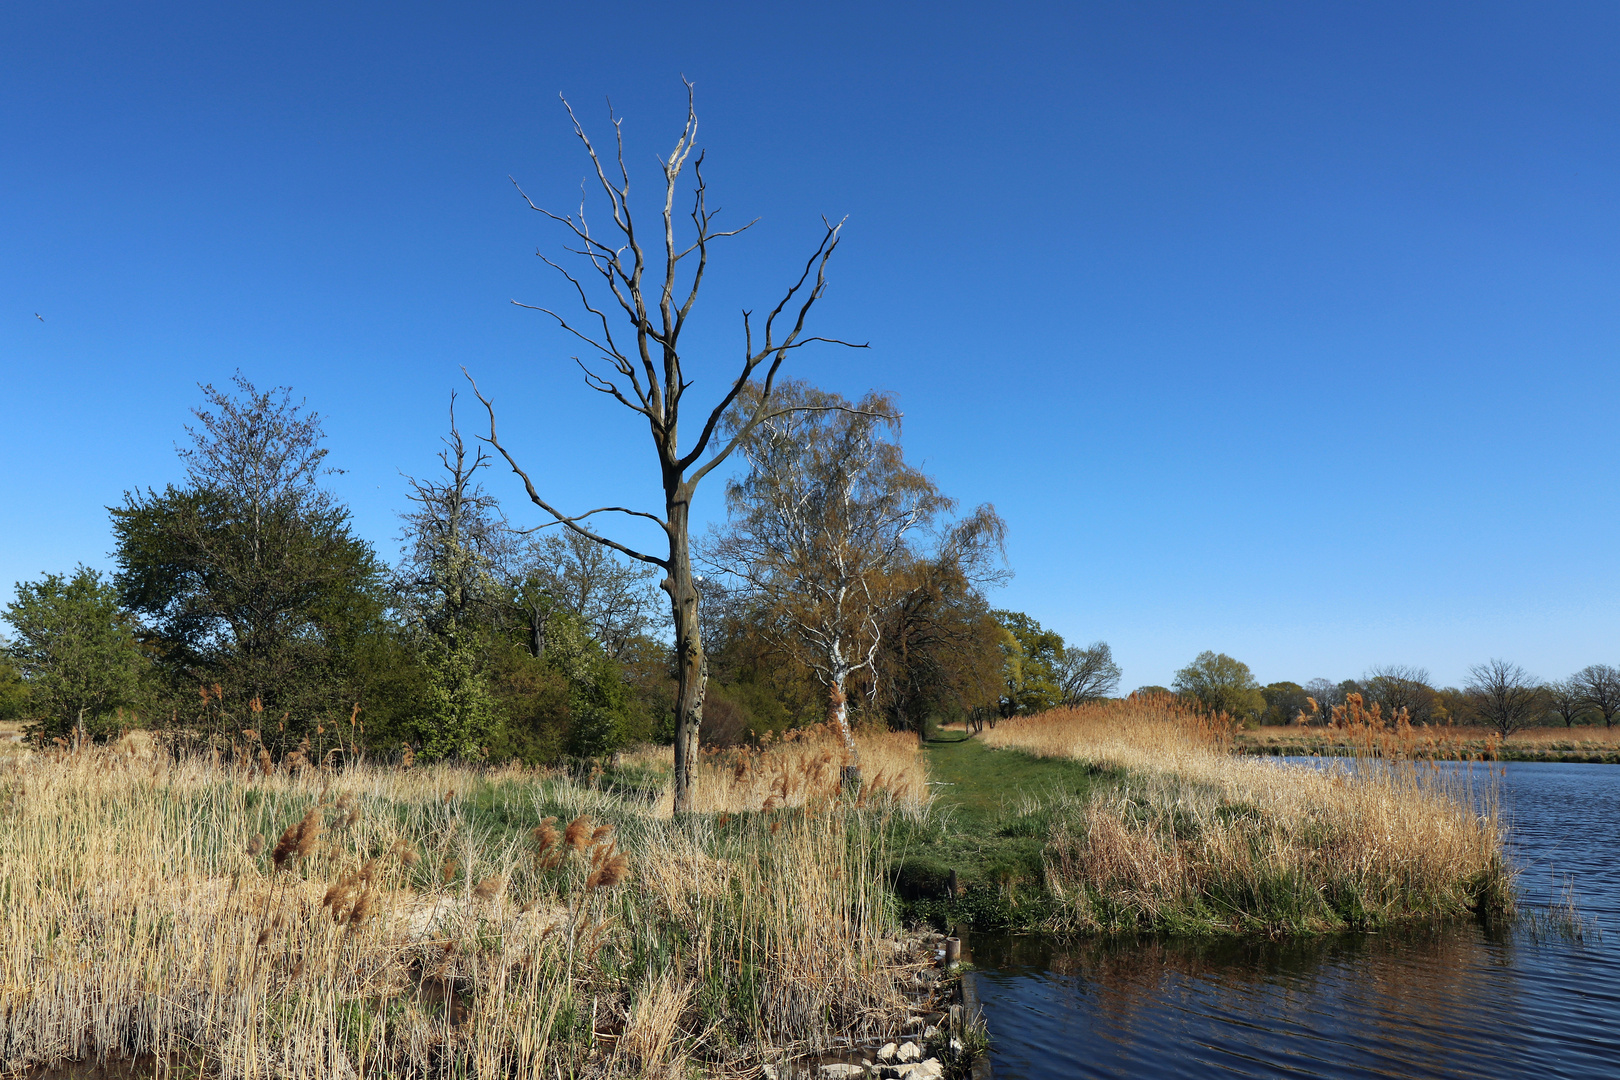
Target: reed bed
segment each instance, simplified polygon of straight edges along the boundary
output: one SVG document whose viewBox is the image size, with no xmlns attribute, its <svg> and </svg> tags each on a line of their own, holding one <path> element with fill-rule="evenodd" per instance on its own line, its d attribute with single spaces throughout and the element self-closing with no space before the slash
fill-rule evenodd
<svg viewBox="0 0 1620 1080">
<path fill-rule="evenodd" d="M 901 945 L 884 881 L 890 816 L 908 811 L 903 798 L 881 787 L 856 800 L 807 780 L 796 755 L 821 756 L 823 740 L 808 738 L 769 760 L 798 770 L 779 804 L 733 792 L 730 811 L 670 818 L 657 792 L 624 794 L 588 778 L 443 766 L 403 768 L 356 764 L 340 772 L 268 763 L 255 755 L 181 760 L 102 747 L 33 755 L 0 768 L 0 1073 L 60 1062 L 151 1056 L 220 1077 L 683 1075 L 695 1065 L 715 1074 L 740 1073 L 769 1058 L 826 1045 L 834 1035 L 867 1036 L 893 1030 L 909 1004 L 902 990 L 919 968 Z M 705 759 L 703 788 L 730 792 L 736 763 Z"/>
<path fill-rule="evenodd" d="M 696 778 L 694 804 L 699 811 L 715 813 L 796 806 L 838 790 L 842 769 L 849 761 L 835 726 L 823 723 L 766 739 L 761 745 L 708 750 Z M 911 816 L 924 815 L 930 800 L 927 765 L 919 738 L 912 732 L 866 731 L 855 736 L 864 781 L 857 802 L 880 796 Z M 667 758 L 673 751 L 665 747 L 661 753 Z"/>
<path fill-rule="evenodd" d="M 1228 721 L 1199 715 L 1173 696 L 1154 696 L 1059 710 L 1003 723 L 980 737 L 989 745 L 1045 756 L 1075 758 L 1120 775 L 1118 784 L 1100 786 L 1085 800 L 1057 795 L 1048 807 L 1052 822 L 1046 852 L 1046 885 L 1055 899 L 1054 928 L 1089 930 L 1243 931 L 1274 934 L 1376 926 L 1405 919 L 1507 910 L 1512 902 L 1489 766 L 1460 773 L 1401 751 L 1418 745 L 1387 724 L 1376 729 L 1365 714 L 1345 737 L 1361 754 L 1329 769 L 1287 765 L 1234 755 Z"/>
<path fill-rule="evenodd" d="M 1504 739 L 1498 732 L 1485 727 L 1450 724 L 1401 725 L 1399 717 L 1382 719 L 1378 725 L 1369 722 L 1376 707 L 1364 708 L 1358 705 L 1337 707 L 1326 715 L 1318 713 L 1302 717 L 1305 723 L 1271 726 L 1236 733 L 1236 744 L 1247 753 L 1357 755 L 1365 752 L 1357 743 L 1364 741 L 1363 729 L 1376 729 L 1380 741 L 1390 745 L 1390 753 L 1422 759 L 1457 760 L 1612 760 L 1620 751 L 1620 729 L 1589 725 L 1533 727 L 1519 731 Z M 1357 725 L 1351 712 L 1362 713 L 1363 724 Z"/>
</svg>

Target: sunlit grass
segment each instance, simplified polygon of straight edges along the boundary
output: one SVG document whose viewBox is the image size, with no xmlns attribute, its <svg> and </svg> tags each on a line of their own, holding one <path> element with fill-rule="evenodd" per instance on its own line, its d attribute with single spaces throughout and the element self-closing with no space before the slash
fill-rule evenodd
<svg viewBox="0 0 1620 1080">
<path fill-rule="evenodd" d="M 651 753 L 643 770 L 577 776 L 449 767 L 264 770 L 250 745 L 222 760 L 184 760 L 107 748 L 38 753 L 0 768 L 0 1069 L 112 1056 L 205 1062 L 208 1075 L 282 1077 L 682 1073 L 689 1061 L 727 1070 L 843 1035 L 891 1031 L 908 1005 L 902 989 L 917 967 L 901 950 L 885 879 L 890 816 L 915 812 L 926 786 L 904 769 L 905 745 L 871 744 L 874 764 L 893 755 L 897 786 L 868 784 L 859 799 L 837 794 L 837 761 L 821 762 L 827 740 L 811 735 L 765 752 L 705 758 L 699 790 L 717 811 L 671 819 Z"/>
<path fill-rule="evenodd" d="M 1080 760 L 1125 772 L 1124 781 L 1078 798 L 1055 797 L 1047 806 L 1051 822 L 1046 852 L 1046 885 L 1060 903 L 1053 923 L 1071 929 L 1292 932 L 1381 925 L 1396 920 L 1504 910 L 1512 896 L 1488 766 L 1479 766 L 1480 790 L 1471 790 L 1472 774 L 1439 769 L 1418 757 L 1384 756 L 1376 740 L 1365 743 L 1365 754 L 1329 770 L 1285 766 L 1232 753 L 1230 724 L 1197 715 L 1172 696 L 1091 705 L 1007 721 L 980 737 L 990 746 Z"/>
</svg>

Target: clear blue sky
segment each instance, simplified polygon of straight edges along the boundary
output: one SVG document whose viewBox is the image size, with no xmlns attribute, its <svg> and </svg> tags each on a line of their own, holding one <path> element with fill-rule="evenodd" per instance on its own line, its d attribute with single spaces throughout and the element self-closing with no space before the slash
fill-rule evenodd
<svg viewBox="0 0 1620 1080">
<path fill-rule="evenodd" d="M 1262 680 L 1352 677 L 1375 663 L 1408 662 L 1458 684 L 1471 663 L 1503 655 L 1548 678 L 1620 656 L 1616 409 L 1620 393 L 1620 8 L 1612 4 L 412 4 L 58 4 L 0 7 L 0 583 L 109 559 L 106 507 L 125 489 L 178 478 L 174 448 L 201 381 L 289 383 L 327 418 L 332 460 L 361 532 L 391 554 L 405 471 L 426 471 L 463 363 L 496 398 L 513 444 L 563 506 L 656 497 L 645 429 L 580 385 L 567 340 L 509 300 L 565 301 L 533 253 L 561 242 L 509 187 L 510 173 L 541 203 L 572 204 L 585 168 L 556 95 L 564 91 L 598 133 L 611 95 L 646 193 L 679 126 L 682 72 L 696 82 L 710 188 L 735 221 L 761 216 L 757 230 L 720 253 L 692 352 L 699 393 L 719 387 L 738 355 L 737 310 L 766 304 L 809 249 L 822 213 L 850 219 L 815 330 L 871 342 L 871 351 L 803 353 L 793 373 L 851 394 L 876 386 L 900 394 L 908 453 L 965 505 L 992 500 L 1009 523 L 1015 580 L 997 597 L 1076 640 L 1112 642 L 1129 686 L 1160 682 L 1206 647 L 1243 658 Z M 515 480 L 490 476 L 521 516 Z M 715 483 L 699 511 L 720 511 Z"/>
</svg>

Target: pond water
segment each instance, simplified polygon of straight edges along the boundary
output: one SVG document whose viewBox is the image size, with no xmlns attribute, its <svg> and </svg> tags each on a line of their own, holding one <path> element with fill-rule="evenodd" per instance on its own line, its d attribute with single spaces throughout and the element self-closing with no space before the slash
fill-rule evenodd
<svg viewBox="0 0 1620 1080">
<path fill-rule="evenodd" d="M 1284 942 L 1056 941 L 1041 938 L 974 936 L 966 944 L 979 971 L 979 994 L 993 1039 L 992 1062 L 998 1080 L 1068 1077 L 1308 1076 L 1313 1077 L 1620 1077 L 1620 766 L 1510 762 L 1497 768 L 1501 804 L 1510 825 L 1509 851 L 1520 874 L 1521 909 L 1543 909 L 1572 882 L 1576 906 L 1591 927 L 1583 942 L 1538 930 L 1526 920 L 1511 930 L 1490 930 L 1469 919 L 1433 928 Z"/>
</svg>

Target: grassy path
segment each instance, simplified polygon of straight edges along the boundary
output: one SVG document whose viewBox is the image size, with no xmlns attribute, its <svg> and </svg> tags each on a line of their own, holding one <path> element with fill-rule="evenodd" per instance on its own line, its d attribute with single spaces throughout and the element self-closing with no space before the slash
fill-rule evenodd
<svg viewBox="0 0 1620 1080">
<path fill-rule="evenodd" d="M 1020 898 L 1031 901 L 1044 892 L 1043 852 L 1049 835 L 1050 814 L 1046 806 L 1056 794 L 1084 797 L 1098 786 L 1119 783 L 1121 774 L 1072 760 L 1037 757 L 1016 751 L 991 749 L 960 731 L 944 731 L 924 744 L 936 793 L 935 811 L 927 825 L 912 827 L 902 835 L 897 890 L 914 915 L 943 923 L 964 917 L 981 924 L 1016 922 Z M 950 871 L 957 871 L 961 900 L 948 900 Z"/>
</svg>

